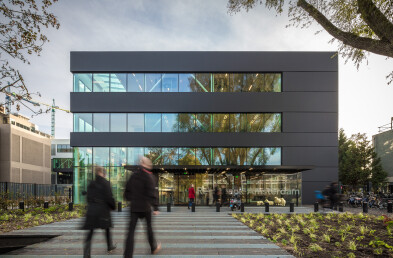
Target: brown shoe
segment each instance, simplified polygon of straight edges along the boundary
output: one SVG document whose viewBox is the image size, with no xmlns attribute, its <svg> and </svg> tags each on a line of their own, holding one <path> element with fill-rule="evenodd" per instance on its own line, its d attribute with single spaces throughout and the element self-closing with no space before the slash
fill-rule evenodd
<svg viewBox="0 0 393 258">
<path fill-rule="evenodd" d="M 152 252 L 153 256 L 154 255 L 159 253 L 162 247 L 160 242 L 156 244 L 158 245 L 157 246 L 155 250 L 153 251 Z"/>
</svg>

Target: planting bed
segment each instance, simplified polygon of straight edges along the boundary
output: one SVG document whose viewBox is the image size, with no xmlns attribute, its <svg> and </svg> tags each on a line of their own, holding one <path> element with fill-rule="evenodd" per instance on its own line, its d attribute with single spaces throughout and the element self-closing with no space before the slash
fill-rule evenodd
<svg viewBox="0 0 393 258">
<path fill-rule="evenodd" d="M 0 233 L 9 232 L 15 230 L 47 224 L 54 222 L 66 220 L 83 216 L 85 212 L 84 206 L 78 205 L 74 205 L 74 211 L 68 211 L 68 205 L 57 205 L 45 209 L 41 207 L 27 210 L 26 211 L 20 210 L 0 211 Z"/>
<path fill-rule="evenodd" d="M 248 226 L 282 247 L 297 257 L 393 257 L 393 218 L 360 214 L 340 213 L 333 213 L 323 214 L 319 213 L 301 214 L 231 214 L 236 218 Z"/>
</svg>

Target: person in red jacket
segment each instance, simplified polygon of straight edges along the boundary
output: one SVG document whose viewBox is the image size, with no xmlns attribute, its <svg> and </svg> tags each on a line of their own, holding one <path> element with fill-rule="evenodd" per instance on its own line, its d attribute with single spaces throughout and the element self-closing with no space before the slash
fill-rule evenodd
<svg viewBox="0 0 393 258">
<path fill-rule="evenodd" d="M 189 202 L 188 210 L 189 208 L 190 210 L 190 207 L 194 201 L 195 197 L 195 193 L 194 186 L 192 183 L 191 186 L 188 190 Z"/>
</svg>

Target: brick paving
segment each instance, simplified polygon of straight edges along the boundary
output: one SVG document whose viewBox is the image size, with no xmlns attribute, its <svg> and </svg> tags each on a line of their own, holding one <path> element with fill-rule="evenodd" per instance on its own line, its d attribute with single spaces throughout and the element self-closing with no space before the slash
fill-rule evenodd
<svg viewBox="0 0 393 258">
<path fill-rule="evenodd" d="M 209 258 L 238 257 L 293 257 L 287 252 L 230 216 L 230 210 L 222 207 L 220 213 L 216 212 L 214 207 L 196 207 L 196 212 L 192 213 L 185 207 L 172 207 L 172 212 L 167 213 L 164 206 L 160 215 L 153 217 L 153 227 L 156 239 L 162 243 L 162 249 L 158 257 L 205 257 Z M 21 235 L 60 235 L 48 241 L 32 245 L 13 251 L 1 257 L 16 257 L 20 258 L 29 257 L 82 257 L 83 240 L 86 232 L 78 229 L 83 222 L 83 218 L 54 223 L 23 230 L 14 231 L 6 234 Z M 103 230 L 96 230 L 93 239 L 92 253 L 93 257 L 122 257 L 124 244 L 129 218 L 129 213 L 127 209 L 120 213 L 113 212 L 114 227 L 111 232 L 117 248 L 108 255 L 106 251 L 106 243 Z M 149 247 L 144 227 L 144 222 L 138 222 L 135 239 L 134 257 L 144 257 L 149 256 Z M 269 211 L 280 213 L 289 212 L 289 207 L 271 207 Z M 295 208 L 295 212 L 306 213 L 313 211 L 309 208 Z M 246 208 L 246 212 L 264 212 L 263 208 Z"/>
</svg>

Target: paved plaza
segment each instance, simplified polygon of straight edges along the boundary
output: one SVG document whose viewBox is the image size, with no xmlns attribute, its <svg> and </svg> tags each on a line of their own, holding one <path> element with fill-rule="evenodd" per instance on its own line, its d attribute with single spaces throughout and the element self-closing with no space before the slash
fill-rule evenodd
<svg viewBox="0 0 393 258">
<path fill-rule="evenodd" d="M 214 207 L 196 207 L 196 212 L 192 213 L 185 207 L 172 207 L 172 212 L 166 212 L 166 208 L 162 206 L 160 215 L 154 217 L 153 225 L 157 240 L 162 243 L 162 250 L 159 254 L 160 257 L 248 257 L 293 257 L 287 252 L 230 216 L 230 210 L 222 207 L 220 213 L 216 212 Z M 7 233 L 15 235 L 59 235 L 47 241 L 31 245 L 21 249 L 15 250 L 2 257 L 82 257 L 83 240 L 86 232 L 78 229 L 84 219 L 80 218 L 63 222 L 59 222 L 18 231 Z M 122 257 L 125 236 L 129 219 L 129 211 L 126 209 L 121 212 L 113 212 L 114 227 L 112 231 L 113 238 L 118 248 L 108 255 L 106 251 L 106 243 L 103 230 L 97 230 L 94 235 L 92 253 L 93 257 Z M 143 223 L 138 223 L 135 239 L 135 257 L 144 257 L 149 256 L 149 248 Z M 270 212 L 289 212 L 289 207 L 271 207 Z M 304 213 L 312 212 L 311 208 L 295 208 L 295 212 Z M 246 208 L 246 212 L 264 212 L 263 208 Z"/>
</svg>

